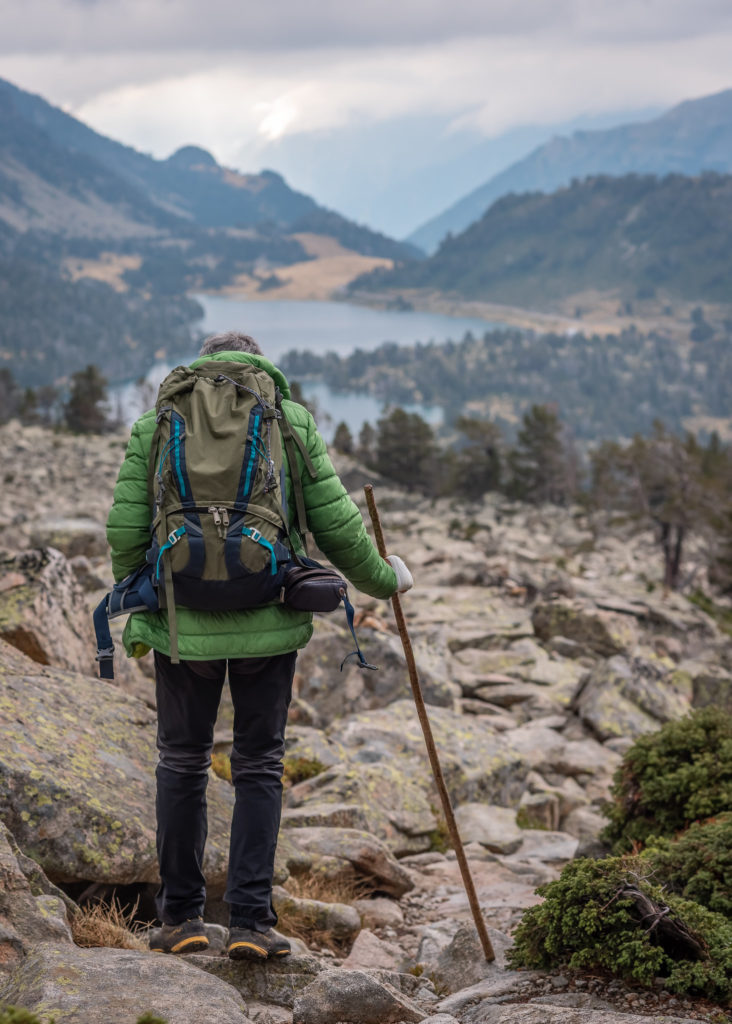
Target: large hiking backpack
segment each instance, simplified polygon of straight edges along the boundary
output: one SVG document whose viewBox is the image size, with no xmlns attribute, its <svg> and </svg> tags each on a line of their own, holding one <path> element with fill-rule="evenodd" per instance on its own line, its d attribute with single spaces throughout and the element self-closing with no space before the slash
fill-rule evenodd
<svg viewBox="0 0 732 1024">
<path fill-rule="evenodd" d="M 263 370 L 250 363 L 211 361 L 193 369 L 182 365 L 173 370 L 160 385 L 156 405 L 157 424 L 151 445 L 148 479 L 149 502 L 152 510 L 151 543 L 143 566 L 113 588 L 94 613 L 101 677 L 113 678 L 113 647 L 107 619 L 124 613 L 168 609 L 171 661 L 178 662 L 176 604 L 192 609 L 210 611 L 252 608 L 278 601 L 309 610 L 330 610 L 343 600 L 353 633 L 353 610 L 346 595 L 346 580 L 297 553 L 305 547 L 306 515 L 296 447 L 313 479 L 317 474 L 305 445 L 290 425 L 282 409 L 282 397 L 273 379 Z M 290 531 L 285 488 L 285 459 L 289 465 L 299 538 L 296 542 Z M 331 605 L 303 603 L 303 576 L 310 579 L 310 594 Z M 356 644 L 360 664 L 368 667 Z"/>
<path fill-rule="evenodd" d="M 178 658 L 174 604 L 201 610 L 227 610 L 255 607 L 278 600 L 294 547 L 289 531 L 285 489 L 284 448 L 300 441 L 282 414 L 281 396 L 272 378 L 263 370 L 247 363 L 213 361 L 197 368 L 177 367 L 161 383 L 156 404 L 157 426 L 150 449 L 149 492 L 153 511 L 152 544 L 147 559 L 153 567 L 153 583 L 162 587 L 170 625 L 172 660 Z M 297 505 L 302 502 L 298 464 L 293 452 L 289 460 Z M 305 446 L 301 446 L 310 474 L 316 475 Z"/>
</svg>

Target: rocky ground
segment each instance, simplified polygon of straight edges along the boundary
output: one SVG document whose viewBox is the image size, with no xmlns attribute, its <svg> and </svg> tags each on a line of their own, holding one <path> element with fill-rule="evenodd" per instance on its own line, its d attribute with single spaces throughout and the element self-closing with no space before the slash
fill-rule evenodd
<svg viewBox="0 0 732 1024">
<path fill-rule="evenodd" d="M 356 595 L 361 645 L 379 673 L 337 668 L 351 646 L 339 614 L 318 619 L 314 639 L 299 660 L 288 741 L 287 784 L 277 862 L 275 900 L 283 931 L 298 935 L 291 958 L 265 966 L 234 963 L 219 954 L 224 942 L 227 834 L 234 793 L 224 777 L 231 709 L 224 705 L 217 730 L 217 775 L 210 775 L 207 860 L 212 955 L 169 958 L 136 949 L 80 948 L 68 926 L 78 901 L 101 898 L 139 899 L 138 917 L 149 916 L 156 879 L 154 816 L 155 713 L 150 664 L 118 658 L 115 684 L 96 679 L 90 610 L 111 581 L 103 527 L 125 441 L 121 438 L 81 439 L 11 424 L 0 431 L 0 999 L 65 1022 L 133 1022 L 147 1009 L 177 1024 L 200 1018 L 243 1024 L 380 1024 L 421 1021 L 431 1024 L 631 1024 L 728 1019 L 720 1009 L 655 988 L 643 991 L 600 976 L 511 971 L 504 958 L 523 910 L 538 900 L 536 886 L 555 877 L 572 857 L 596 854 L 612 774 L 633 738 L 706 703 L 729 703 L 732 640 L 683 595 L 663 595 L 654 539 L 621 522 L 594 522 L 581 510 L 515 506 L 496 496 L 471 506 L 425 500 L 385 487 L 376 488 L 389 547 L 410 564 L 417 586 L 403 599 L 431 721 L 496 957 L 491 965 L 482 958 L 454 855 L 449 849 L 389 605 Z M 366 478 L 357 466 L 339 466 L 357 501 Z M 688 565 L 695 588 L 706 588 L 701 560 L 692 549 Z"/>
</svg>

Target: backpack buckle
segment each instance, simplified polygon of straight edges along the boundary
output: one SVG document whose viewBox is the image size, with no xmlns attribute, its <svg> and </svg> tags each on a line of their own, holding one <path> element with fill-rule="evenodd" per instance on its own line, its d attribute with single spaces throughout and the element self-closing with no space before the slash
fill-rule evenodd
<svg viewBox="0 0 732 1024">
<path fill-rule="evenodd" d="M 248 534 L 251 539 L 258 543 L 262 540 L 262 534 L 257 530 L 251 527 Z"/>
<path fill-rule="evenodd" d="M 181 534 L 176 531 L 172 531 L 168 536 L 168 542 L 172 547 L 179 541 Z"/>
</svg>

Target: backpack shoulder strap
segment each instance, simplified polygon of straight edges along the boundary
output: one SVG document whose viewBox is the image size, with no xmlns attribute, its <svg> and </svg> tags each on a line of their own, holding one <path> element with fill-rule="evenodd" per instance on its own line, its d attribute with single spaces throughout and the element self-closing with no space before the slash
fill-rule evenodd
<svg viewBox="0 0 732 1024">
<path fill-rule="evenodd" d="M 148 476 L 147 480 L 148 502 L 151 512 L 154 509 L 156 496 L 155 492 L 156 472 L 156 456 L 162 427 L 161 422 L 161 418 L 158 414 L 155 430 L 152 436 L 148 464 Z"/>
<path fill-rule="evenodd" d="M 297 448 L 302 456 L 311 479 L 316 479 L 318 474 L 305 444 L 289 422 L 282 406 L 282 396 L 278 388 L 276 394 L 276 405 L 280 416 L 278 420 L 286 453 L 291 475 L 297 515 L 298 530 L 304 539 L 308 529 L 302 482 L 296 451 Z"/>
</svg>

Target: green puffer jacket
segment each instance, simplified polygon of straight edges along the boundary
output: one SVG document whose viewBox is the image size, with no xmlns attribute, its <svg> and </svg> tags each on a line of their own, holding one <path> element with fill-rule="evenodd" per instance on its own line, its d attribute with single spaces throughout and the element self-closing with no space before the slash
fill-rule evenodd
<svg viewBox="0 0 732 1024">
<path fill-rule="evenodd" d="M 298 458 L 309 528 L 320 548 L 356 589 L 374 597 L 387 598 L 395 592 L 397 584 L 393 568 L 381 559 L 367 533 L 360 513 L 338 478 L 310 413 L 302 406 L 289 400 L 289 386 L 282 372 L 264 357 L 237 352 L 224 352 L 198 359 L 191 364 L 193 368 L 213 360 L 249 362 L 265 370 L 279 385 L 287 418 L 305 443 L 318 475 L 312 480 L 299 453 Z M 279 604 L 239 611 L 208 612 L 177 608 L 180 656 L 184 661 L 266 656 L 285 653 L 304 647 L 312 635 L 312 614 L 289 609 Z M 142 564 L 150 541 L 151 510 L 148 501 L 148 465 L 156 414 L 151 410 L 136 421 L 117 481 L 107 527 L 115 580 L 119 581 Z M 128 656 L 140 657 L 150 649 L 170 654 L 167 612 L 131 614 L 124 632 L 124 643 Z M 292 482 L 288 466 L 286 480 L 287 508 L 293 510 Z"/>
</svg>

